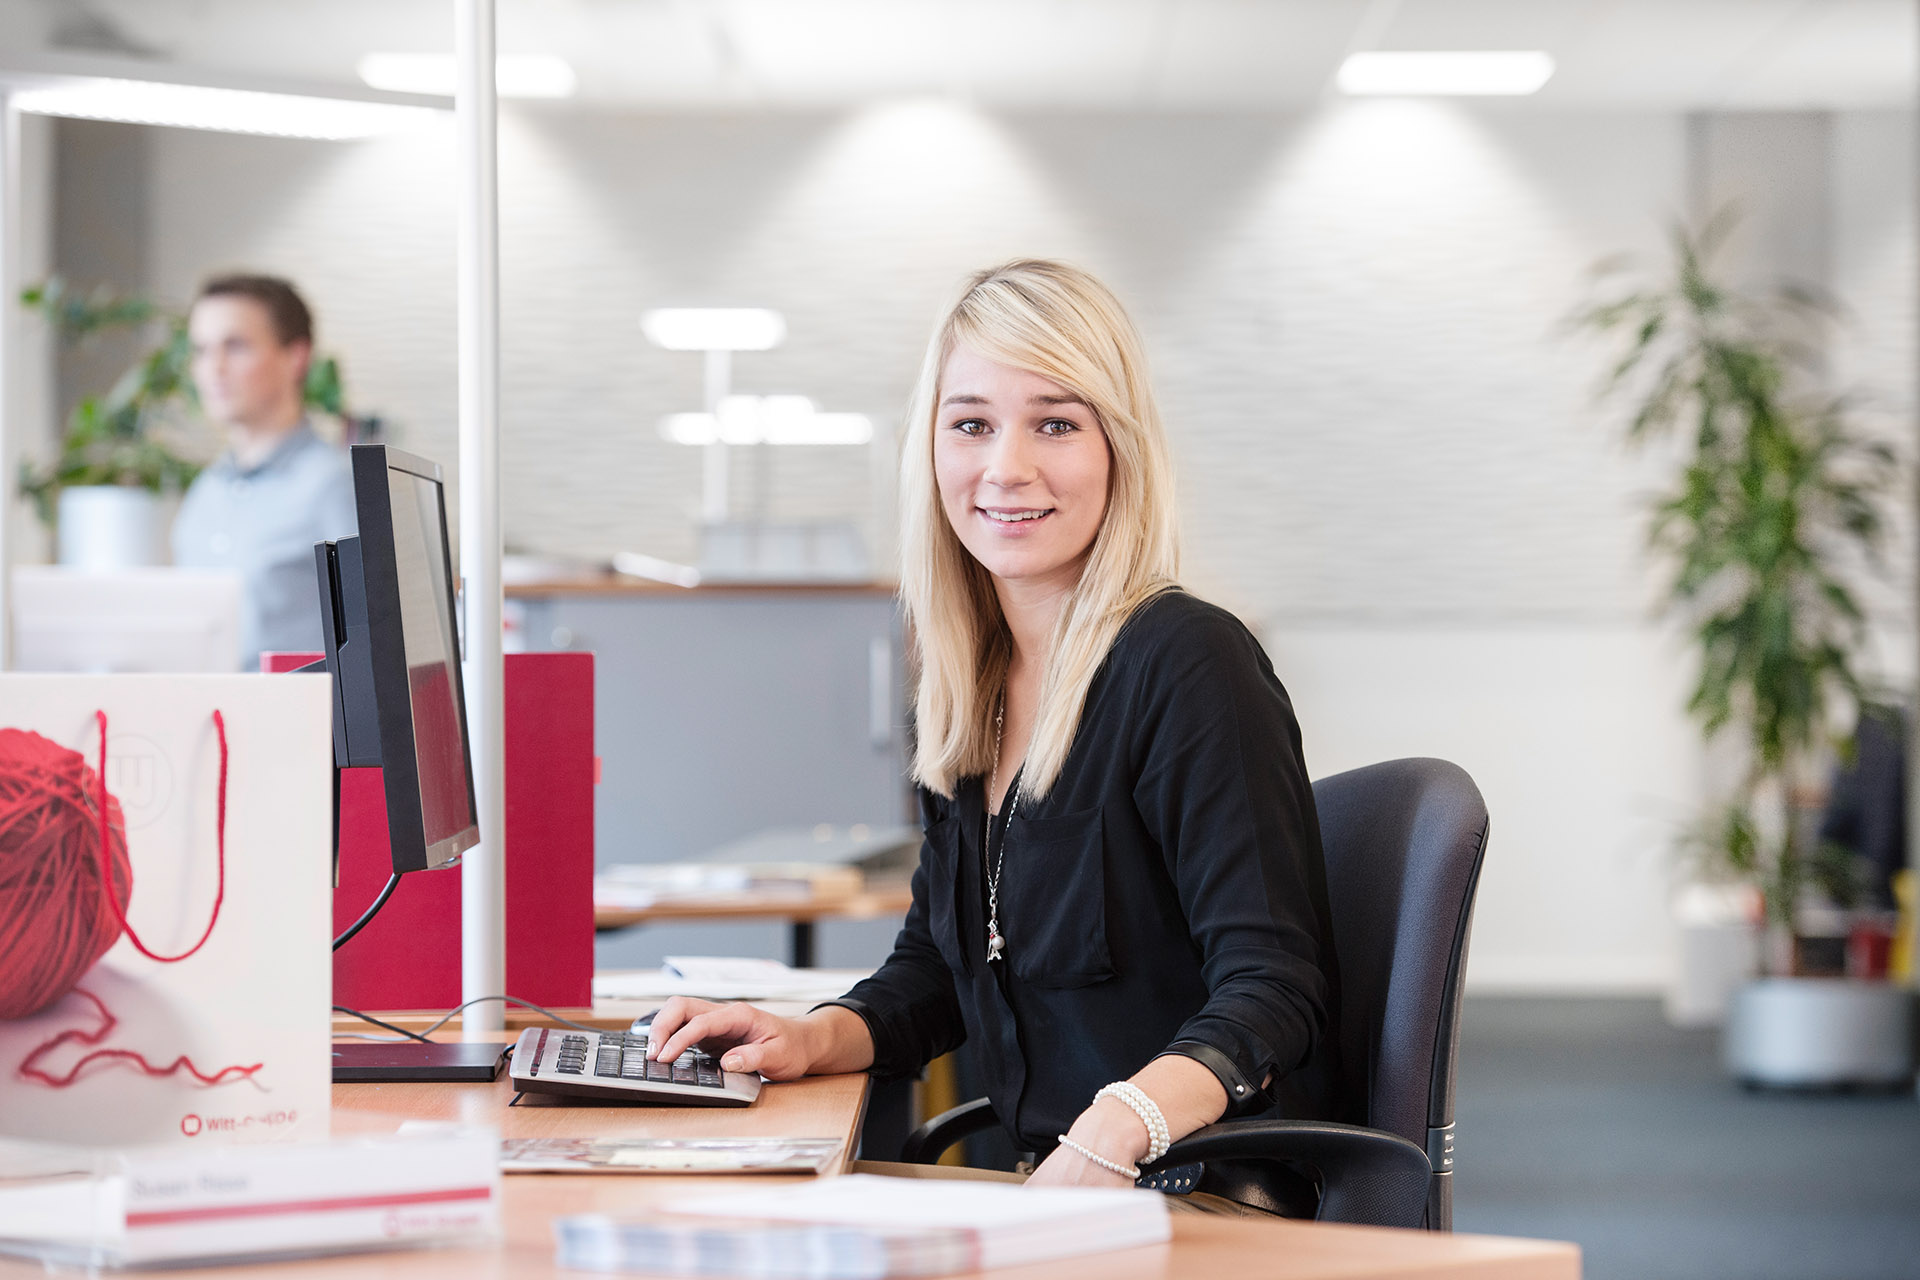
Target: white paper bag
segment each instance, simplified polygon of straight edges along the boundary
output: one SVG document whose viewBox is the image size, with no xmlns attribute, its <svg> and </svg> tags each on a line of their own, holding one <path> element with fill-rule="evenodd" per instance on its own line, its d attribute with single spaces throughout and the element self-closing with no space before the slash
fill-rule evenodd
<svg viewBox="0 0 1920 1280">
<path fill-rule="evenodd" d="M 323 676 L 0 675 L 0 984 L 0 1008 L 16 1007 L 0 1020 L 0 1134 L 89 1144 L 284 1140 L 326 1136 L 330 1090 L 331 757 L 329 681 Z M 133 936 L 109 916 L 102 926 L 118 939 L 91 965 L 70 941 L 88 932 L 71 924 L 97 907 L 118 836 L 110 827 L 104 865 L 99 817 L 100 712 L 107 718 L 105 789 L 119 809 L 131 882 L 114 892 Z M 18 1012 L 44 995 L 49 974 L 73 984 L 35 1012 Z M 225 732 L 224 885 L 220 869 L 222 755 L 216 710 Z"/>
</svg>

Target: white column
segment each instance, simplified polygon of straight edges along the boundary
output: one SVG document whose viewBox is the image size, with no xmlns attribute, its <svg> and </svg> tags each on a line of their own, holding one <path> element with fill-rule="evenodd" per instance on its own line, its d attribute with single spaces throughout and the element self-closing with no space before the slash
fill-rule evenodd
<svg viewBox="0 0 1920 1280">
<path fill-rule="evenodd" d="M 461 568 L 465 586 L 466 656 L 463 669 L 481 842 L 466 854 L 462 874 L 462 1000 L 504 993 L 504 763 L 500 481 L 498 231 L 494 0 L 456 0 L 456 130 L 458 139 L 459 485 Z M 475 1036 L 504 1027 L 504 1006 L 490 1003 L 465 1012 L 463 1026 Z"/>
<path fill-rule="evenodd" d="M 9 668 L 11 648 L 11 566 L 17 555 L 11 539 L 20 443 L 26 433 L 22 417 L 25 401 L 22 391 L 24 349 L 20 339 L 20 306 L 23 198 L 20 188 L 22 179 L 20 117 L 8 93 L 0 87 L 0 672 Z"/>
<path fill-rule="evenodd" d="M 729 509 L 730 473 L 728 445 L 717 437 L 705 447 L 703 460 L 702 519 L 705 524 L 717 524 L 728 519 Z M 721 403 L 730 391 L 731 351 L 709 350 L 704 353 L 703 376 L 703 397 L 705 412 L 718 422 Z"/>
</svg>

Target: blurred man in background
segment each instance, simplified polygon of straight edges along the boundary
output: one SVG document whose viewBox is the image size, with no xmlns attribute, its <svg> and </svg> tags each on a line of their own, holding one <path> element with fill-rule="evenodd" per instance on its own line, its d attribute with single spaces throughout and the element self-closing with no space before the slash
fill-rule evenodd
<svg viewBox="0 0 1920 1280">
<path fill-rule="evenodd" d="M 228 449 L 196 478 L 185 497 L 173 529 L 173 560 L 182 567 L 229 569 L 242 576 L 241 669 L 256 670 L 261 651 L 319 650 L 322 638 L 313 552 L 315 542 L 354 536 L 356 523 L 351 473 L 344 451 L 319 439 L 307 418 L 303 394 L 313 351 L 312 318 L 306 304 L 287 280 L 257 275 L 228 275 L 206 282 L 190 311 L 191 372 L 203 410 L 228 436 Z"/>
</svg>

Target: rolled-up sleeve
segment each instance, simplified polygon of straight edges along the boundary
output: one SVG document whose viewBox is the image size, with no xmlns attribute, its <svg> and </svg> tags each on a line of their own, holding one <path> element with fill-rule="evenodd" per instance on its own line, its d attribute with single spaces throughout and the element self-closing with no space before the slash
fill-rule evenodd
<svg viewBox="0 0 1920 1280">
<path fill-rule="evenodd" d="M 960 1046 L 967 1037 L 952 976 L 929 930 L 927 851 L 923 844 L 921 862 L 912 879 L 912 902 L 891 954 L 873 975 L 854 986 L 844 997 L 824 1004 L 847 1008 L 863 1019 L 874 1041 L 875 1059 L 870 1072 L 881 1079 L 915 1077 L 928 1062 Z"/>
<path fill-rule="evenodd" d="M 1201 963 L 1209 998 L 1179 1029 L 1165 1051 L 1195 1058 L 1220 1078 L 1233 1113 L 1265 1104 L 1262 1082 L 1303 1066 L 1326 1030 L 1328 989 L 1319 939 L 1327 935 L 1325 879 L 1311 789 L 1303 763 L 1298 726 L 1288 697 L 1249 634 L 1223 617 L 1201 615 L 1190 620 L 1156 658 L 1158 669 L 1142 682 L 1135 712 L 1135 803 L 1164 856 Z"/>
</svg>

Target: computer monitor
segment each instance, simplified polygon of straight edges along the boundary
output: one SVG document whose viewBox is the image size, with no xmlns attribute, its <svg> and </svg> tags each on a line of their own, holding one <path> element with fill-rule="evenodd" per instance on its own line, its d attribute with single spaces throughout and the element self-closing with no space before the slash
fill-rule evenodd
<svg viewBox="0 0 1920 1280">
<path fill-rule="evenodd" d="M 356 445 L 350 450 L 359 536 L 315 546 L 316 566 L 321 588 L 325 669 L 334 677 L 334 739 L 336 767 L 382 767 L 394 874 L 450 866 L 479 840 L 442 476 L 437 464 L 384 445 Z"/>
<path fill-rule="evenodd" d="M 333 678 L 334 699 L 336 881 L 337 885 L 339 769 L 378 765 L 383 771 L 392 874 L 380 895 L 334 943 L 336 950 L 373 919 L 405 873 L 452 866 L 480 840 L 466 720 L 449 539 L 441 472 L 437 464 L 383 445 L 354 445 L 350 451 L 359 536 L 316 545 L 315 556 L 322 602 L 324 667 Z M 408 1042 L 403 1044 L 335 1045 L 332 1056 L 334 1080 L 493 1080 L 499 1068 L 500 1045 Z"/>
<path fill-rule="evenodd" d="M 13 667 L 22 672 L 123 673 L 231 673 L 240 666 L 241 580 L 228 572 L 158 567 L 100 571 L 51 566 L 19 566 L 12 571 Z"/>
</svg>

